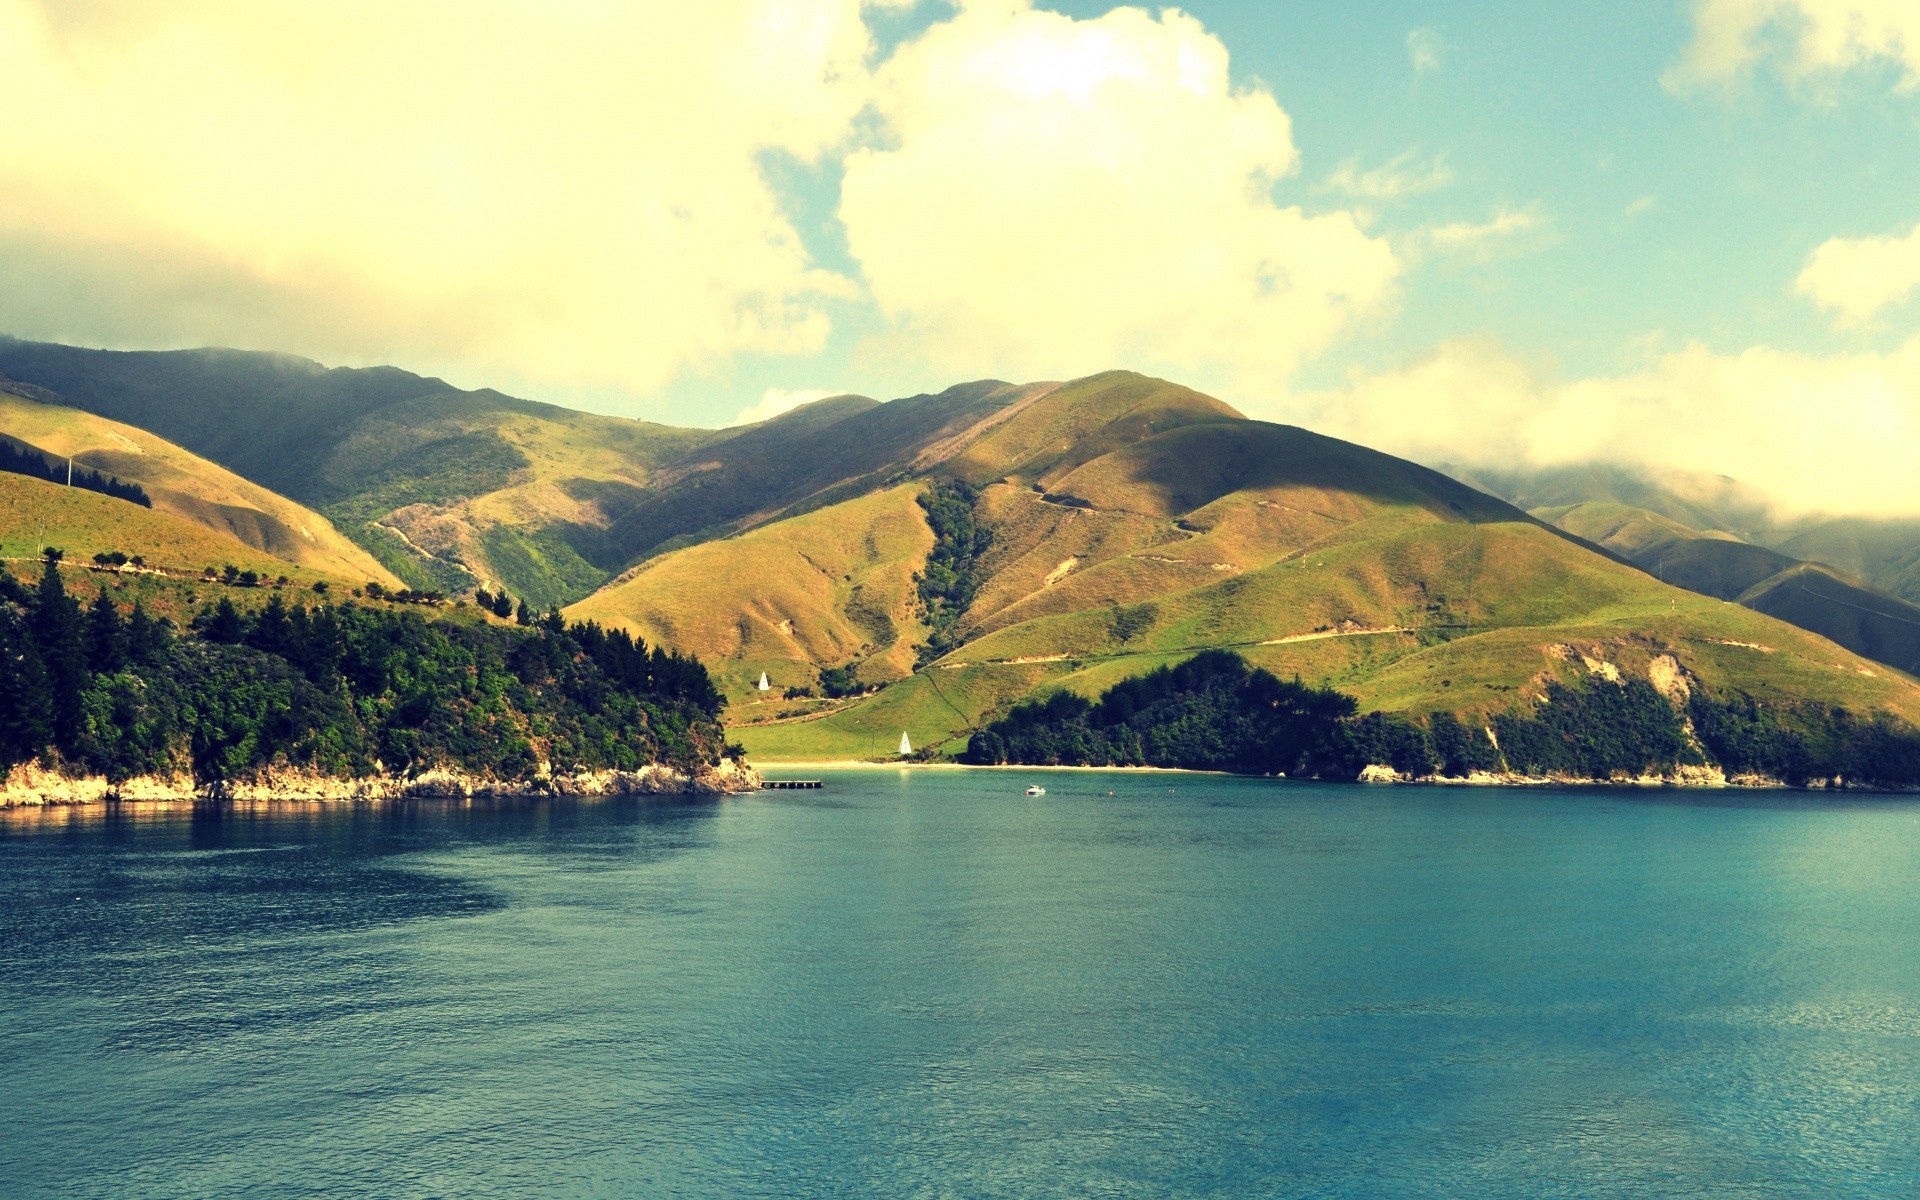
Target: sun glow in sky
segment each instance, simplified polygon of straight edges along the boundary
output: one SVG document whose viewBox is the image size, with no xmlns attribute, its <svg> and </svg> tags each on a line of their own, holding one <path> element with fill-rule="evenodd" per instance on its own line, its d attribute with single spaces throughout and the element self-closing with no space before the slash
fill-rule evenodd
<svg viewBox="0 0 1920 1200">
<path fill-rule="evenodd" d="M 1026 381 L 1128 366 L 1208 389 L 1246 410 L 1431 459 L 1554 462 L 1597 456 L 1733 474 L 1802 507 L 1920 512 L 1920 7 L 1909 0 L 1632 0 L 1600 6 L 1198 0 L 1177 10 L 1087 3 L 712 0 L 698 5 L 206 0 L 0 0 L 0 332 L 118 348 L 222 344 L 286 350 L 338 364 L 393 363 L 474 385 L 675 423 L 718 424 L 832 390 L 898 396 L 987 375 Z"/>
</svg>

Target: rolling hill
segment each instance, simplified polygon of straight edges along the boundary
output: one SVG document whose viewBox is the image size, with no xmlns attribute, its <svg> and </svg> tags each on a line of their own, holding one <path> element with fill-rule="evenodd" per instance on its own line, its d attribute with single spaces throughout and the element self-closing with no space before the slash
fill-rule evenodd
<svg viewBox="0 0 1920 1200">
<path fill-rule="evenodd" d="M 1920 684 L 1777 619 L 1673 587 L 1505 502 L 1426 468 L 1304 430 L 1249 420 L 1199 393 L 1123 372 L 1041 388 L 919 456 L 886 488 L 780 519 L 741 535 L 663 554 L 569 612 L 628 627 L 708 659 L 734 699 L 735 734 L 762 758 L 884 755 L 905 729 L 916 743 L 954 750 L 969 727 L 1035 690 L 1066 686 L 1086 693 L 1204 647 L 1235 647 L 1257 664 L 1350 691 L 1371 708 L 1481 713 L 1515 706 L 1547 676 L 1623 670 L 1773 697 L 1807 698 L 1920 718 Z M 992 534 L 952 651 L 916 671 L 910 645 L 924 636 L 927 613 L 911 585 L 938 540 L 917 498 L 962 485 L 976 489 L 973 514 Z M 780 695 L 842 667 L 880 691 L 848 703 Z M 763 669 L 780 690 L 762 695 L 749 687 Z"/>
<path fill-rule="evenodd" d="M 1804 562 L 1778 551 L 1743 542 L 1726 533 L 1702 533 L 1660 515 L 1614 504 L 1588 503 L 1568 507 L 1535 509 L 1534 515 L 1615 551 L 1666 582 L 1764 612 L 1828 638 L 1864 656 L 1911 673 L 1920 673 L 1920 607 L 1869 587 L 1824 564 Z"/>
<path fill-rule="evenodd" d="M 579 412 L 483 390 L 468 391 L 394 368 L 330 369 L 293 356 L 222 350 L 114 352 L 0 338 L 0 374 L 22 382 L 36 397 L 138 426 L 326 515 L 345 534 L 412 586 L 455 591 L 500 587 L 541 607 L 580 599 L 622 571 L 661 550 L 736 532 L 789 513 L 873 490 L 952 439 L 1029 401 L 1036 390 L 987 380 L 883 404 L 857 395 L 837 397 L 756 425 L 726 430 L 686 429 Z"/>
<path fill-rule="evenodd" d="M 0 558 L 17 562 L 38 560 L 42 546 L 60 547 L 71 564 L 83 564 L 96 553 L 140 555 L 149 567 L 185 577 L 231 565 L 271 580 L 284 576 L 304 585 L 321 579 L 344 587 L 366 582 L 359 574 L 341 574 L 310 565 L 297 565 L 196 522 L 156 507 L 152 509 L 77 488 L 71 488 L 15 474 L 0 473 Z"/>
<path fill-rule="evenodd" d="M 1759 490 L 1723 476 L 1588 463 L 1550 468 L 1498 470 L 1441 465 L 1441 469 L 1532 512 L 1544 509 L 1570 510 L 1588 503 L 1650 512 L 1698 534 L 1727 535 L 1751 545 L 1773 550 L 1792 560 L 1825 564 L 1867 587 L 1920 605 L 1920 517 L 1875 517 L 1780 513 Z"/>
<path fill-rule="evenodd" d="M 0 383 L 0 432 L 56 457 L 71 457 L 76 464 L 140 484 L 152 500 L 155 510 L 191 522 L 235 543 L 332 578 L 397 585 L 398 581 L 365 551 L 341 535 L 324 517 L 144 430 L 40 399 L 47 394 L 9 383 Z"/>
</svg>

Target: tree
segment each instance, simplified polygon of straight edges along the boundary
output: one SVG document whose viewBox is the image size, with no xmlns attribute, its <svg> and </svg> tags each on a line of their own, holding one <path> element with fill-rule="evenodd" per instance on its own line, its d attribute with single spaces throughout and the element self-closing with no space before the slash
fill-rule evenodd
<svg viewBox="0 0 1920 1200">
<path fill-rule="evenodd" d="M 49 548 L 44 555 L 43 572 L 34 598 L 32 635 L 45 666 L 49 689 L 53 743 L 65 752 L 76 749 L 84 726 L 84 693 L 88 675 L 79 604 L 66 592 L 58 566 L 60 551 Z"/>
<path fill-rule="evenodd" d="M 495 615 L 503 619 L 510 618 L 514 612 L 514 605 L 510 596 L 503 589 L 493 597 L 492 611 Z"/>
<path fill-rule="evenodd" d="M 144 667 L 157 665 L 163 660 L 170 642 L 169 625 L 152 619 L 137 600 L 127 620 L 124 643 L 126 660 L 135 665 Z"/>
<path fill-rule="evenodd" d="M 243 640 L 246 631 L 245 623 L 229 597 L 222 597 L 215 609 L 198 622 L 202 636 L 211 642 L 229 645 L 237 644 Z"/>
<path fill-rule="evenodd" d="M 0 768 L 32 759 L 43 751 L 53 737 L 50 687 L 45 668 L 27 623 L 0 611 Z"/>
<path fill-rule="evenodd" d="M 103 587 L 87 611 L 86 628 L 86 655 L 89 668 L 96 675 L 117 673 L 126 663 L 126 646 L 123 626 L 116 605 Z"/>
<path fill-rule="evenodd" d="M 522 600 L 515 611 L 514 617 L 517 624 L 523 627 L 530 627 L 534 622 L 534 612 L 526 602 Z"/>
</svg>

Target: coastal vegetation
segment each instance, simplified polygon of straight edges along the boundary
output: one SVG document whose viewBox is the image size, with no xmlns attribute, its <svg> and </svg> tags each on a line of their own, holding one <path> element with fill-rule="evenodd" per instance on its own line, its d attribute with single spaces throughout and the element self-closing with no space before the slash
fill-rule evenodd
<svg viewBox="0 0 1920 1200">
<path fill-rule="evenodd" d="M 1336 691 L 1282 680 L 1228 651 L 1211 651 L 1118 683 L 1093 700 L 1066 690 L 1020 705 L 972 736 L 961 761 L 984 765 L 1146 766 L 1355 779 L 1370 768 L 1386 768 L 1399 777 L 1512 776 L 1602 780 L 1673 775 L 1682 768 L 1719 768 L 1727 775 L 1805 786 L 1838 781 L 1857 786 L 1920 787 L 1920 731 L 1884 714 L 1863 717 L 1831 706 L 1776 706 L 1738 695 L 1722 699 L 1697 691 L 1678 703 L 1645 680 L 1591 675 L 1572 684 L 1549 681 L 1538 701 L 1472 725 L 1443 709 L 1422 722 L 1378 711 L 1358 716 L 1356 700 Z"/>
<path fill-rule="evenodd" d="M 116 782 L 139 776 L 184 778 L 206 788 L 283 768 L 336 778 L 409 777 L 439 769 L 510 784 L 581 772 L 638 770 L 659 763 L 690 774 L 717 764 L 728 751 L 718 722 L 722 700 L 699 661 L 590 624 L 567 624 L 554 612 L 526 627 L 430 620 L 416 611 L 288 602 L 277 590 L 255 611 L 242 611 L 225 595 L 181 629 L 136 604 L 126 611 L 104 587 L 86 607 L 66 589 L 58 551 L 49 551 L 33 587 L 0 574 L 0 770 L 31 761 L 56 772 L 95 774 Z"/>
</svg>

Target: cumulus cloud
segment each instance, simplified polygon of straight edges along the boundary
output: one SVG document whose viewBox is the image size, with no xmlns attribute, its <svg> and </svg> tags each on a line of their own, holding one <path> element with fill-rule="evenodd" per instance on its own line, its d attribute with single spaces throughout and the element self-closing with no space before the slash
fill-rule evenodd
<svg viewBox="0 0 1920 1200">
<path fill-rule="evenodd" d="M 771 419 L 803 406 L 841 393 L 818 389 L 787 390 L 771 387 L 765 391 L 758 402 L 742 410 L 729 425 L 736 426 L 752 424 Z"/>
<path fill-rule="evenodd" d="M 1814 251 L 1796 282 L 1797 289 L 1823 307 L 1833 311 L 1843 324 L 1861 324 L 1885 308 L 1900 302 L 1920 286 L 1920 224 L 1905 236 L 1830 239 Z"/>
<path fill-rule="evenodd" d="M 1819 74 L 1843 71 L 1875 62 L 1888 63 L 1904 71 L 1903 87 L 1920 86 L 1920 6 L 1909 0 L 1700 0 L 1694 15 L 1694 39 L 1682 63 L 1667 75 L 1670 87 L 1730 80 L 1765 58 L 1774 59 L 1787 77 L 1797 81 Z"/>
<path fill-rule="evenodd" d="M 0 152 L 0 330 L 122 346 L 217 343 L 292 349 L 345 361 L 406 360 L 528 377 L 653 388 L 686 366 L 745 352 L 804 353 L 822 346 L 827 332 L 821 298 L 851 293 L 853 284 L 813 265 L 760 168 L 769 151 L 811 160 L 838 143 L 866 99 L 865 63 L 872 47 L 856 0 L 717 0 L 695 5 L 531 7 L 506 0 L 421 0 L 417 3 L 214 0 L 122 0 L 86 5 L 0 0 L 0 79 L 7 81 Z"/>
<path fill-rule="evenodd" d="M 1364 200 L 1393 200 L 1443 189 L 1453 184 L 1454 175 L 1441 156 L 1424 160 L 1409 150 L 1377 168 L 1363 168 L 1357 158 L 1346 160 L 1328 177 L 1326 187 Z"/>
<path fill-rule="evenodd" d="M 1302 398 L 1291 414 L 1322 431 L 1418 459 L 1498 466 L 1563 464 L 1593 459 L 1727 475 L 1770 492 L 1784 507 L 1802 511 L 1907 515 L 1920 514 L 1920 489 L 1914 485 L 1913 447 L 1920 444 L 1920 337 L 1892 353 L 1817 357 L 1760 347 L 1725 355 L 1694 344 L 1662 356 L 1644 371 L 1565 382 L 1521 363 L 1497 346 L 1471 342 L 1449 343 L 1413 366 L 1360 379 L 1346 389 Z"/>
<path fill-rule="evenodd" d="M 1268 91 L 1233 87 L 1225 47 L 1185 13 L 1122 8 L 1085 22 L 1005 2 L 973 4 L 902 49 L 880 69 L 876 109 L 884 123 L 884 142 L 847 158 L 840 211 L 850 250 L 898 339 L 868 352 L 909 351 L 939 365 L 1015 378 L 1064 377 L 1117 365 L 1176 372 L 1202 381 L 1274 381 L 1387 299 L 1399 269 L 1394 252 L 1347 211 L 1315 215 L 1273 201 L 1272 186 L 1298 167 L 1289 119 Z"/>
</svg>

